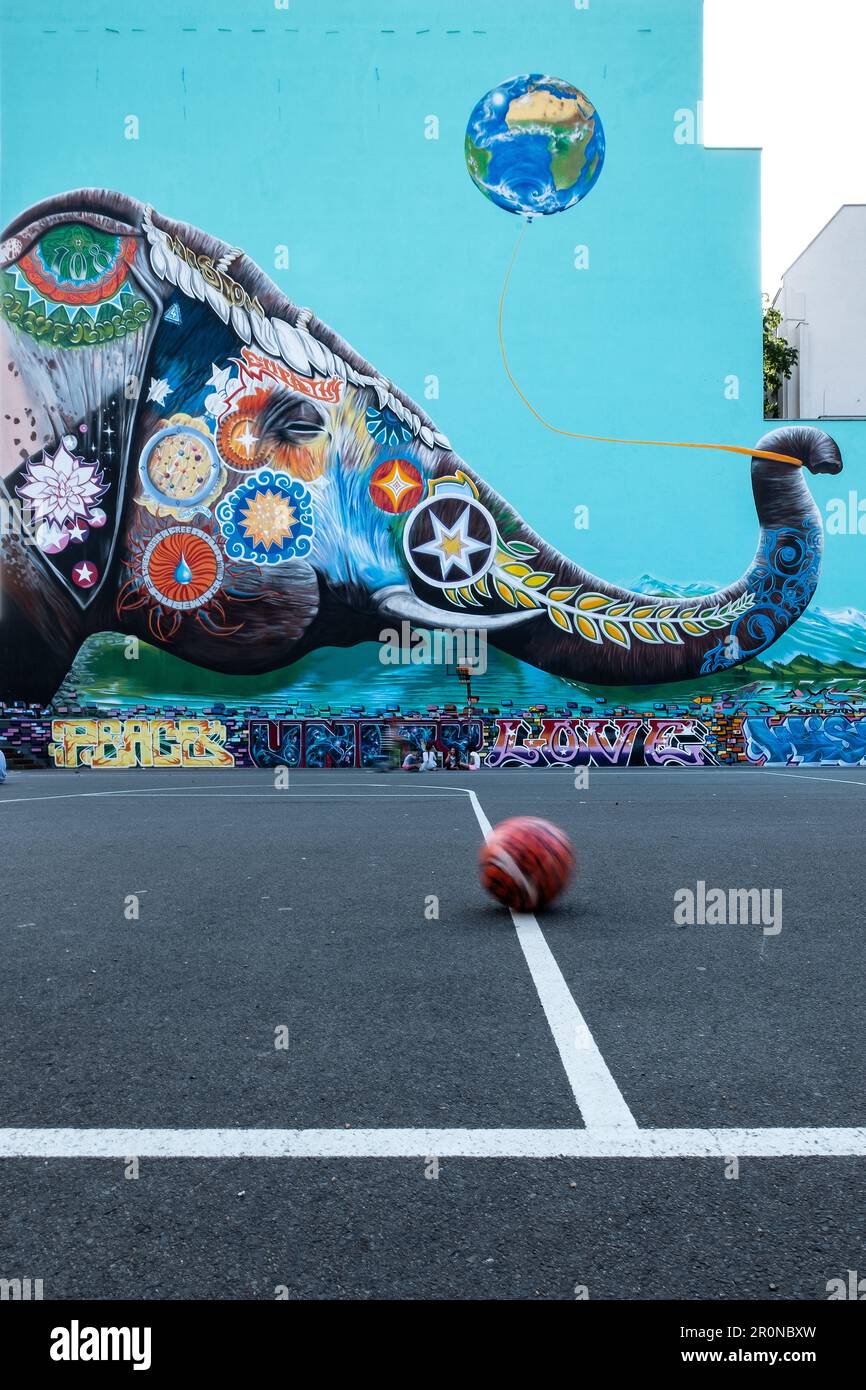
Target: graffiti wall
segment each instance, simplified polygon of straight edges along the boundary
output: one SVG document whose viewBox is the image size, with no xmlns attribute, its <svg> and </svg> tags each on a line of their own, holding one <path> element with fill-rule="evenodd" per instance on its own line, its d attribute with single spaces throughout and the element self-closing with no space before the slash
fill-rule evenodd
<svg viewBox="0 0 866 1390">
<path fill-rule="evenodd" d="M 814 764 L 849 765 L 866 765 L 866 717 L 840 714 L 827 715 L 814 714 L 795 716 L 779 716 L 761 719 L 749 718 L 743 721 L 746 759 L 757 764 L 788 765 Z"/>
<path fill-rule="evenodd" d="M 234 766 L 234 756 L 226 747 L 226 726 L 214 720 L 167 720 L 117 720 L 53 721 L 48 752 L 57 767 L 90 767 L 94 769 L 148 767 L 170 768 L 189 767 L 221 768 Z"/>
<path fill-rule="evenodd" d="M 535 725 L 525 720 L 494 720 L 489 730 L 491 739 L 485 758 L 487 767 L 512 766 L 661 766 L 668 764 L 699 766 L 718 762 L 718 744 L 711 730 L 700 721 L 653 719 L 545 719 Z"/>
<path fill-rule="evenodd" d="M 183 716 L 176 710 L 171 717 L 0 718 L 0 743 L 12 768 L 171 769 L 297 768 L 356 769 L 380 767 L 387 758 L 389 740 L 400 750 L 400 761 L 432 744 L 443 767 L 449 758 L 458 769 L 470 770 L 475 753 L 484 768 L 698 768 L 744 764 L 782 766 L 816 765 L 866 766 L 866 710 L 857 714 L 850 704 L 847 710 L 757 715 L 703 707 L 699 715 L 672 717 L 604 713 L 595 717 L 554 717 L 538 711 L 515 716 L 459 715 L 313 718 L 245 716 L 223 710 L 218 717 Z"/>
</svg>

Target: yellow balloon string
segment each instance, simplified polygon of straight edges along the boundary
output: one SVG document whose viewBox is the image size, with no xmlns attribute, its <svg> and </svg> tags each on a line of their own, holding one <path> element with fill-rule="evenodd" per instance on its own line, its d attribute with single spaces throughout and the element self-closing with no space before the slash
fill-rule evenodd
<svg viewBox="0 0 866 1390">
<path fill-rule="evenodd" d="M 521 243 L 529 224 L 525 223 L 518 237 L 504 281 L 499 303 L 498 332 L 502 361 L 507 376 L 516 393 L 534 416 L 547 429 L 557 434 L 576 439 L 640 446 L 647 445 L 659 447 L 697 449 L 731 452 L 754 458 L 762 458 L 785 463 L 802 468 L 802 460 L 779 453 L 738 446 L 715 443 L 626 439 L 579 433 L 557 427 L 545 419 L 526 396 L 513 376 L 508 362 L 503 335 L 503 319 L 506 294 Z"/>
</svg>

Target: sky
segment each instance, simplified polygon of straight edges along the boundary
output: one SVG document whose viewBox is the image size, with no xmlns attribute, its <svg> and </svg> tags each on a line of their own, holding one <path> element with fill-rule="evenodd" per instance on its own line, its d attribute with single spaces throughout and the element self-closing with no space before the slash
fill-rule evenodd
<svg viewBox="0 0 866 1390">
<path fill-rule="evenodd" d="M 704 91 L 704 139 L 707 146 L 762 147 L 763 226 L 762 231 L 762 286 L 773 296 L 784 272 L 843 203 L 866 203 L 866 124 L 863 63 L 866 50 L 866 4 L 861 0 L 705 0 Z"/>
</svg>

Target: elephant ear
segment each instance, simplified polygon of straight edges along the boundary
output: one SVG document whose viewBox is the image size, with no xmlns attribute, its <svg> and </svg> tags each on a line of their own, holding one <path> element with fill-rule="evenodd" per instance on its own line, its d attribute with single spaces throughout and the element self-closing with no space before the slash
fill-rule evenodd
<svg viewBox="0 0 866 1390">
<path fill-rule="evenodd" d="M 83 610 L 92 605 L 115 568 L 125 500 L 130 490 L 160 515 L 179 515 L 189 508 L 167 505 L 144 471 L 156 436 L 171 432 L 200 451 L 190 499 L 211 501 L 227 479 L 216 449 L 216 425 L 228 392 L 239 385 L 230 367 L 250 341 L 295 365 L 305 376 L 334 374 L 334 357 L 287 321 L 278 323 L 279 340 L 256 295 L 227 272 L 233 262 L 243 261 L 267 288 L 269 282 L 236 249 L 195 228 L 160 218 L 140 202 L 110 191 L 86 189 L 52 198 L 23 214 L 5 230 L 0 248 L 0 326 L 4 396 L 0 474 L 9 503 L 20 505 L 34 539 L 30 554 Z M 277 423 L 282 447 L 300 449 L 321 431 L 323 417 L 314 402 L 286 391 Z M 281 296 L 279 312 L 295 318 L 298 310 Z M 242 420 L 235 431 L 245 438 Z"/>
<path fill-rule="evenodd" d="M 118 195 L 83 189 L 39 204 L 6 229 L 0 249 L 0 343 L 3 395 L 0 471 L 8 502 L 19 507 L 34 542 L 29 552 L 82 609 L 93 603 L 112 570 L 141 381 L 161 311 L 161 298 L 148 266 L 139 204 Z"/>
</svg>

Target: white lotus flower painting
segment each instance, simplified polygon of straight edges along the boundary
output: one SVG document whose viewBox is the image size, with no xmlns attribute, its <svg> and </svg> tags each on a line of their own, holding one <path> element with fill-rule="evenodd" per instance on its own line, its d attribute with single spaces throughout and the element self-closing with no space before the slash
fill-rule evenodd
<svg viewBox="0 0 866 1390">
<path fill-rule="evenodd" d="M 90 527 L 105 524 L 105 513 L 96 505 L 108 489 L 98 462 L 91 462 L 75 457 L 64 440 L 53 456 L 46 453 L 40 463 L 28 462 L 23 482 L 17 488 L 18 494 L 31 512 L 36 529 L 36 544 L 47 554 L 60 553 L 70 542 L 81 543 L 87 537 Z"/>
</svg>

